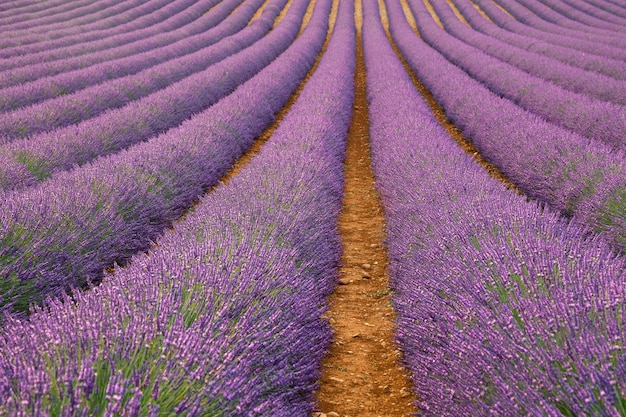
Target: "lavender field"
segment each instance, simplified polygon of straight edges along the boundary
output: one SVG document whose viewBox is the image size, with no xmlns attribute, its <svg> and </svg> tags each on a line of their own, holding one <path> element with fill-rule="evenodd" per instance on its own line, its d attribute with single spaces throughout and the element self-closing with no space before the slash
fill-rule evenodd
<svg viewBox="0 0 626 417">
<path fill-rule="evenodd" d="M 344 192 L 346 151 L 357 89 L 366 91 L 371 162 L 384 213 L 391 307 L 395 310 L 395 334 L 419 416 L 626 416 L 626 3 L 622 0 L 151 0 L 13 0 L 0 3 L 0 416 L 310 416 L 317 412 L 322 363 L 334 338 L 328 298 L 339 284 L 343 240 L 337 220 L 347 200 Z M 474 146 L 469 153 L 450 135 L 451 126 Z M 363 85 L 354 82 L 363 73 Z"/>
</svg>

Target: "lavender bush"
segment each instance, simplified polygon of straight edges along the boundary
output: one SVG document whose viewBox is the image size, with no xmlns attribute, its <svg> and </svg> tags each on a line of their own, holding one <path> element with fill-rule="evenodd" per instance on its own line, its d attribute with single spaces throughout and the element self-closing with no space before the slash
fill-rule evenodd
<svg viewBox="0 0 626 417">
<path fill-rule="evenodd" d="M 0 272 L 3 309 L 25 310 L 30 303 L 40 301 L 47 296 L 61 293 L 70 287 L 82 287 L 90 281 L 99 281 L 105 268 L 116 262 L 123 263 L 138 251 L 143 250 L 207 188 L 215 183 L 271 122 L 274 114 L 283 106 L 313 63 L 321 48 L 327 32 L 330 4 L 329 0 L 316 3 L 311 20 L 302 34 L 288 49 L 256 76 L 237 88 L 235 92 L 178 127 L 122 152 L 98 160 L 73 171 L 60 173 L 39 186 L 20 192 L 6 193 L 3 197 L 3 209 L 0 213 Z M 280 26 L 296 26 L 296 33 L 308 1 L 295 1 Z M 281 33 L 280 27 L 271 33 Z"/>
<path fill-rule="evenodd" d="M 341 2 L 335 29 L 326 53 L 294 106 L 261 152 L 227 185 L 210 194 L 172 231 L 167 232 L 148 256 L 138 254 L 128 268 L 119 269 L 96 289 L 74 295 L 74 299 L 51 303 L 22 321 L 12 319 L 0 332 L 0 412 L 12 414 L 104 415 L 265 416 L 309 416 L 313 410 L 313 394 L 319 375 L 319 364 L 332 337 L 328 323 L 320 317 L 327 305 L 326 298 L 338 280 L 337 268 L 341 250 L 336 226 L 343 190 L 343 159 L 352 101 L 355 39 L 353 2 Z M 315 7 L 325 7 L 329 2 L 319 1 Z"/>
<path fill-rule="evenodd" d="M 587 71 L 564 64 L 554 59 L 530 52 L 510 45 L 497 39 L 485 35 L 469 28 L 456 17 L 448 4 L 443 0 L 433 0 L 431 3 L 448 33 L 464 43 L 470 45 L 484 53 L 536 77 L 551 82 L 547 85 L 556 85 L 570 91 L 582 95 L 572 99 L 580 100 L 587 96 L 594 99 L 624 105 L 626 101 L 626 81 L 616 80 L 608 76 Z M 545 95 L 563 95 L 563 93 L 559 94 L 545 91 Z M 620 108 L 616 107 L 611 112 L 618 112 Z"/>
<path fill-rule="evenodd" d="M 394 306 L 398 313 L 398 338 L 415 385 L 421 415 L 430 416 L 617 416 L 625 412 L 626 378 L 623 332 L 626 309 L 626 261 L 613 255 L 611 248 L 599 238 L 587 238 L 588 230 L 574 223 L 568 224 L 556 213 L 526 201 L 494 180 L 455 144 L 435 120 L 430 109 L 420 97 L 388 43 L 379 21 L 376 0 L 366 0 L 363 23 L 373 166 L 385 210 Z M 397 2 L 387 2 L 389 15 L 403 14 Z"/>
<path fill-rule="evenodd" d="M 446 114 L 475 145 L 486 160 L 495 165 L 530 197 L 547 203 L 554 209 L 599 232 L 622 251 L 626 244 L 626 213 L 624 209 L 626 169 L 623 152 L 614 150 L 604 143 L 586 138 L 549 123 L 509 101 L 494 94 L 459 68 L 453 65 L 422 41 L 409 26 L 402 13 L 397 13 L 394 7 L 390 7 L 390 29 L 395 41 L 411 67 L 445 110 Z"/>
<path fill-rule="evenodd" d="M 266 36 L 251 46 L 195 74 L 143 98 L 132 102 L 121 108 L 109 110 L 96 117 L 68 127 L 10 143 L 0 152 L 0 159 L 15 161 L 24 165 L 29 172 L 27 176 L 15 181 L 19 175 L 6 165 L 0 168 L 0 183 L 3 189 L 15 189 L 34 184 L 47 178 L 55 172 L 70 169 L 78 164 L 83 164 L 97 157 L 116 152 L 172 128 L 223 98 L 267 65 L 291 44 L 298 33 L 307 5 L 306 0 L 298 0 L 290 9 L 279 25 Z M 242 38 L 255 36 L 256 30 L 265 31 L 273 22 L 266 18 L 256 29 L 243 34 Z M 220 55 L 222 47 L 228 52 L 232 44 L 226 42 L 215 51 Z"/>
<path fill-rule="evenodd" d="M 626 19 L 626 8 L 617 4 L 612 3 L 608 1 L 598 0 L 589 0 L 588 3 L 598 8 L 608 12 L 615 16 L 619 16 Z"/>
<path fill-rule="evenodd" d="M 242 0 L 225 0 L 207 14 L 189 31 L 184 28 L 172 32 L 168 32 L 126 44 L 122 44 L 110 49 L 50 62 L 44 62 L 0 72 L 0 92 L 2 99 L 2 110 L 8 110 L 74 91 L 105 80 L 135 73 L 145 68 L 199 49 L 217 40 L 212 35 L 190 39 L 186 39 L 198 29 L 202 35 L 227 17 Z M 26 98 L 20 99 L 20 94 Z"/>
<path fill-rule="evenodd" d="M 620 45 L 615 45 L 611 44 L 611 40 L 605 37 L 600 40 L 594 40 L 594 35 L 587 35 L 558 26 L 545 21 L 539 18 L 517 3 L 506 4 L 506 11 L 515 17 L 513 18 L 500 10 L 494 3 L 481 0 L 475 0 L 475 3 L 479 5 L 484 12 L 497 24 L 502 27 L 513 32 L 523 34 L 530 34 L 534 37 L 545 39 L 552 43 L 571 48 L 593 55 L 596 55 L 618 60 L 622 60 L 626 59 L 626 53 Z"/>
<path fill-rule="evenodd" d="M 92 118 L 107 110 L 120 107 L 156 92 L 195 73 L 205 70 L 211 65 L 251 45 L 263 37 L 271 28 L 275 18 L 285 4 L 286 0 L 273 1 L 260 18 L 245 28 L 247 23 L 264 0 L 255 0 L 248 2 L 235 11 L 219 25 L 206 32 L 203 41 L 190 39 L 181 49 L 189 51 L 201 47 L 197 51 L 150 67 L 140 72 L 100 83 L 73 93 L 64 95 L 0 115 L 0 133 L 10 140 L 29 136 L 77 123 L 85 119 Z M 81 72 L 81 78 L 90 84 L 94 82 L 91 75 L 101 71 L 88 69 Z M 129 61 L 141 61 L 141 53 L 139 58 L 130 58 Z"/>
<path fill-rule="evenodd" d="M 167 3 L 161 0 L 151 0 L 147 2 L 141 2 L 134 0 L 128 4 L 132 9 L 112 16 L 108 18 L 102 18 L 91 24 L 79 26 L 55 29 L 51 27 L 44 26 L 38 27 L 29 22 L 28 26 L 32 27 L 32 30 L 27 29 L 10 32 L 0 40 L 0 47 L 12 49 L 14 47 L 28 46 L 38 42 L 43 42 L 51 40 L 59 40 L 79 34 L 82 30 L 89 29 L 94 31 L 110 29 L 116 26 L 128 23 L 132 24 L 132 21 L 146 14 L 157 10 L 163 7 Z M 63 8 L 73 8 L 66 1 Z M 62 19 L 65 14 L 64 12 L 57 18 Z M 43 33 L 36 33 L 39 29 L 44 29 Z M 3 25 L 3 29 L 9 25 Z M 96 19 L 100 16 L 96 14 Z M 9 21 L 14 21 L 10 17 Z"/>
<path fill-rule="evenodd" d="M 622 8 L 616 7 L 612 8 L 613 12 L 609 13 L 601 7 L 599 7 L 591 2 L 587 3 L 574 0 L 565 0 L 563 3 L 578 11 L 577 13 L 582 13 L 593 17 L 602 21 L 609 22 L 612 24 L 623 25 L 626 23 L 626 10 Z"/>
<path fill-rule="evenodd" d="M 585 13 L 566 3 L 558 0 L 540 0 L 540 2 L 547 6 L 556 13 L 562 15 L 566 19 L 559 19 L 559 23 L 565 26 L 575 27 L 585 31 L 596 32 L 600 33 L 605 32 L 609 34 L 613 32 L 617 36 L 621 31 L 622 37 L 626 30 L 623 25 L 623 22 L 615 23 L 613 17 L 600 19 L 592 15 Z"/>
<path fill-rule="evenodd" d="M 416 1 L 410 3 L 415 15 L 418 28 L 425 41 L 451 61 L 497 94 L 513 101 L 517 104 L 553 123 L 569 129 L 581 135 L 608 143 L 617 149 L 623 149 L 626 145 L 626 106 L 604 102 L 584 94 L 576 94 L 526 72 L 514 66 L 486 54 L 479 49 L 451 36 L 436 25 L 422 2 Z M 570 88 L 575 89 L 586 85 L 596 90 L 598 96 L 602 96 L 608 91 L 601 88 L 593 88 L 592 77 L 585 71 L 574 72 L 574 68 L 562 66 L 560 74 L 565 83 L 569 79 Z M 433 1 L 433 5 L 447 24 L 455 23 L 463 26 L 448 7 Z M 626 99 L 626 85 L 624 81 L 618 82 L 624 85 L 620 87 L 614 81 L 612 90 L 614 99 L 621 95 Z M 510 54 L 523 55 L 520 51 L 510 48 L 499 49 L 505 57 Z M 536 66 L 536 72 L 546 74 L 541 70 L 550 66 L 548 62 Z M 524 63 L 524 68 L 533 66 L 533 58 L 528 56 L 529 60 Z M 460 30 L 457 35 L 465 34 L 464 41 L 472 35 Z M 565 72 L 568 68 L 572 71 L 569 78 Z M 519 65 L 519 59 L 513 57 L 510 61 L 516 61 Z M 576 85 L 576 79 L 580 80 Z"/>
<path fill-rule="evenodd" d="M 590 27 L 590 26 L 575 22 L 548 8 L 540 2 L 536 0 L 518 0 L 514 1 L 502 0 L 495 1 L 516 18 L 520 15 L 523 22 L 547 31 L 559 34 L 562 34 L 584 40 L 584 39 L 591 40 L 599 44 L 605 43 L 614 46 L 622 48 L 626 45 L 626 41 L 621 36 L 616 36 L 615 32 L 608 32 L 602 29 Z"/>
<path fill-rule="evenodd" d="M 44 32 L 48 29 L 54 30 L 55 27 L 68 25 L 69 26 L 83 22 L 89 23 L 93 19 L 100 17 L 106 17 L 112 14 L 123 12 L 132 7 L 136 7 L 138 3 L 133 1 L 120 3 L 119 0 L 103 0 L 95 3 L 91 1 L 76 1 L 71 5 L 66 5 L 55 10 L 54 14 L 46 14 L 39 16 L 28 16 L 16 17 L 10 22 L 3 22 L 2 31 L 7 36 L 19 36 L 22 30 L 37 32 L 37 31 Z"/>
<path fill-rule="evenodd" d="M 146 10 L 144 15 L 126 24 L 116 26 L 108 30 L 88 31 L 54 40 L 38 42 L 27 46 L 12 48 L 4 48 L 0 53 L 0 70 L 5 70 L 21 66 L 29 65 L 39 62 L 47 62 L 97 51 L 129 43 L 165 32 L 169 32 L 191 24 L 199 18 L 218 2 L 215 0 L 201 1 L 193 0 L 172 2 L 154 11 Z"/>
<path fill-rule="evenodd" d="M 598 55 L 582 53 L 575 49 L 574 40 L 571 46 L 560 46 L 557 40 L 553 40 L 551 34 L 534 31 L 522 24 L 513 20 L 492 3 L 490 3 L 493 13 L 497 14 L 505 21 L 509 21 L 513 24 L 517 24 L 521 29 L 518 33 L 504 29 L 484 18 L 472 5 L 468 0 L 456 0 L 454 4 L 463 16 L 471 25 L 475 29 L 487 35 L 528 51 L 551 57 L 572 66 L 606 75 L 619 80 L 626 80 L 626 69 L 623 65 L 623 61 L 604 57 Z"/>
<path fill-rule="evenodd" d="M 56 7 L 60 4 L 68 3 L 67 1 L 57 0 L 53 0 L 43 3 L 37 3 L 33 4 L 31 0 L 17 0 L 9 3 L 0 4 L 0 18 L 3 18 L 11 16 L 19 16 L 23 14 L 40 12 L 51 8 Z"/>
</svg>

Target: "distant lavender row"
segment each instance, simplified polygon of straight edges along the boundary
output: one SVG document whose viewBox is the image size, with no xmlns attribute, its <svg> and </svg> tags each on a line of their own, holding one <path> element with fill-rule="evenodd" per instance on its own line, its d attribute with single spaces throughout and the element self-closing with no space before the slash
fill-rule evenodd
<svg viewBox="0 0 626 417">
<path fill-rule="evenodd" d="M 0 4 L 0 18 L 4 18 L 10 16 L 32 13 L 44 12 L 54 7 L 65 4 L 70 3 L 75 0 L 64 1 L 62 0 L 52 0 L 44 2 L 36 2 L 32 0 L 17 0 Z"/>
<path fill-rule="evenodd" d="M 502 1 L 495 1 L 515 18 L 526 24 L 538 29 L 552 33 L 589 41 L 600 44 L 605 43 L 617 47 L 622 47 L 624 43 L 623 40 L 617 39 L 613 36 L 608 35 L 604 32 L 600 33 L 594 32 L 594 33 L 560 25 L 554 22 L 564 17 L 553 11 L 543 15 L 535 11 L 545 7 L 541 3 L 536 1 L 523 4 L 513 1 L 508 2 Z"/>
<path fill-rule="evenodd" d="M 16 13 L 12 10 L 6 10 L 0 17 L 0 23 L 7 24 L 11 22 L 21 22 L 21 21 L 37 19 L 56 14 L 61 14 L 73 9 L 76 8 L 88 5 L 96 2 L 93 0 L 69 0 L 71 1 L 59 2 L 55 4 L 52 2 L 38 2 L 38 5 L 42 8 L 37 10 L 33 10 L 33 5 L 28 8 L 30 10 L 16 10 Z"/>
<path fill-rule="evenodd" d="M 45 98 L 71 92 L 100 81 L 134 73 L 146 67 L 181 55 L 190 50 L 196 50 L 204 45 L 197 43 L 211 41 L 205 32 L 222 22 L 243 0 L 224 0 L 192 24 L 173 31 L 160 34 L 104 50 L 59 60 L 28 65 L 0 72 L 0 98 L 2 98 L 2 109 L 13 109 L 25 103 L 40 101 Z M 28 97 L 21 100 L 17 98 L 20 94 Z M 93 81 L 89 81 L 90 76 L 98 77 Z"/>
<path fill-rule="evenodd" d="M 604 8 L 590 2 L 586 3 L 575 0 L 563 0 L 563 3 L 575 9 L 580 13 L 583 13 L 589 16 L 593 16 L 595 19 L 599 19 L 602 21 L 610 22 L 614 24 L 622 25 L 626 24 L 626 11 L 622 8 L 613 8 L 614 12 L 607 12 Z"/>
<path fill-rule="evenodd" d="M 299 31 L 307 4 L 302 0 L 296 8 L 292 6 L 280 24 L 266 36 L 252 45 L 204 69 L 141 99 L 133 101 L 120 108 L 108 110 L 100 115 L 77 124 L 1 145 L 0 160 L 8 163 L 0 165 L 0 190 L 18 189 L 35 184 L 49 177 L 56 172 L 68 170 L 98 157 L 114 153 L 174 127 L 223 98 L 266 66 L 291 44 Z M 240 41 L 255 37 L 271 28 L 276 9 L 265 14 L 258 24 L 238 37 Z M 226 42 L 210 52 L 210 57 L 223 57 L 222 48 L 230 53 L 237 43 Z"/>
<path fill-rule="evenodd" d="M 593 5 L 598 8 L 608 12 L 616 16 L 619 16 L 626 19 L 626 7 L 620 6 L 611 2 L 602 0 L 588 0 L 588 4 Z"/>
<path fill-rule="evenodd" d="M 626 261 L 616 257 L 606 243 L 598 239 L 585 239 L 586 229 L 563 221 L 558 215 L 508 191 L 459 149 L 436 121 L 387 43 L 377 18 L 375 0 L 365 0 L 364 41 L 367 75 L 373 166 L 385 211 L 393 304 L 398 314 L 396 332 L 414 383 L 421 416 L 615 416 L 623 413 L 626 396 L 626 378 L 623 318 L 626 313 Z M 390 14 L 402 12 L 396 1 L 388 1 Z"/>
<path fill-rule="evenodd" d="M 28 38 L 35 37 L 41 40 L 51 39 L 78 33 L 77 28 L 84 27 L 88 30 L 95 30 L 112 27 L 119 22 L 123 23 L 141 16 L 142 12 L 137 13 L 136 9 L 142 4 L 138 2 L 128 0 L 122 3 L 117 0 L 107 0 L 76 9 L 72 8 L 60 14 L 13 24 L 2 25 L 2 39 L 20 39 L 24 36 Z M 79 21 L 86 21 L 81 25 Z M 121 18 L 116 15 L 120 14 Z"/>
<path fill-rule="evenodd" d="M 472 35 L 457 27 L 456 35 L 461 39 L 455 38 L 438 27 L 421 1 L 411 2 L 418 28 L 424 40 L 453 63 L 469 73 L 473 78 L 482 83 L 497 94 L 511 100 L 526 109 L 557 125 L 567 128 L 583 136 L 605 142 L 617 149 L 626 149 L 626 106 L 601 101 L 585 95 L 574 93 L 528 73 L 514 66 L 490 56 L 478 49 L 461 41 L 469 39 Z M 452 13 L 448 6 L 431 0 L 431 4 L 447 27 L 457 24 L 465 27 Z M 524 60 L 524 51 L 509 46 L 498 49 L 505 57 L 509 54 L 517 56 L 511 60 Z M 563 80 L 567 78 L 565 72 L 568 68 L 581 79 L 581 84 L 585 82 L 585 71 L 562 65 L 561 74 Z M 551 73 L 549 62 L 537 67 L 540 73 L 544 69 Z M 621 94 L 626 101 L 626 82 L 622 81 Z M 489 43 L 482 34 L 475 43 Z M 529 57 L 526 67 L 532 67 L 533 57 Z M 594 83 L 586 83 L 592 87 Z"/>
<path fill-rule="evenodd" d="M 271 27 L 275 18 L 285 4 L 287 0 L 272 0 L 269 7 L 264 11 L 263 18 L 254 22 L 247 28 L 242 30 L 264 0 L 248 0 L 217 26 L 203 34 L 204 42 L 192 39 L 183 43 L 189 49 L 202 48 L 187 55 L 166 61 L 137 73 L 108 81 L 65 95 L 7 113 L 0 113 L 0 134 L 10 140 L 27 137 L 56 128 L 78 123 L 86 119 L 92 118 L 105 111 L 120 107 L 153 93 L 187 77 L 204 70 L 211 65 L 251 45 L 265 35 Z M 135 63 L 142 60 L 132 57 Z M 38 140 L 35 136 L 32 140 L 33 144 Z M 20 149 L 19 143 L 12 149 Z M 86 80 L 92 81 L 85 75 Z"/>
<path fill-rule="evenodd" d="M 22 24 L 25 22 L 33 22 L 35 25 L 39 21 L 52 18 L 53 19 L 59 19 L 59 17 L 65 15 L 72 10 L 93 7 L 94 3 L 98 3 L 91 0 L 73 0 L 73 1 L 60 4 L 55 7 L 51 7 L 38 12 L 28 13 L 17 15 L 12 15 L 9 17 L 0 19 L 2 26 L 0 33 L 4 31 L 5 27 L 9 28 L 17 24 Z M 110 0 L 106 2 L 101 2 L 103 7 L 109 7 L 121 2 L 118 0 Z M 138 4 L 132 0 L 126 0 L 126 3 L 131 4 Z"/>
<path fill-rule="evenodd" d="M 122 2 L 118 1 L 103 10 L 84 11 L 72 9 L 56 18 L 56 22 L 49 24 L 30 22 L 24 22 L 9 32 L 5 38 L 18 40 L 22 44 L 22 38 L 28 41 L 36 40 L 43 41 L 75 35 L 85 31 L 98 31 L 105 30 L 128 24 L 139 18 L 143 17 L 147 14 L 159 11 L 168 6 L 168 3 L 164 3 L 158 0 L 151 0 L 143 2 L 127 1 Z M 176 3 L 181 0 L 175 0 L 169 3 Z M 94 9 L 94 5 L 87 8 Z M 63 20 L 64 16 L 68 20 Z"/>
<path fill-rule="evenodd" d="M 4 309 L 24 311 L 30 303 L 42 301 L 48 295 L 54 296 L 73 286 L 83 287 L 88 281 L 99 281 L 104 269 L 115 262 L 123 263 L 136 253 L 143 250 L 207 188 L 215 183 L 252 142 L 273 120 L 274 116 L 297 87 L 320 51 L 327 33 L 330 1 L 316 2 L 310 23 L 290 48 L 262 71 L 216 105 L 197 115 L 179 127 L 120 153 L 100 159 L 73 171 L 60 173 L 39 186 L 20 192 L 6 193 L 3 197 L 3 209 L 0 213 L 0 235 L 3 239 L 0 249 L 0 272 Z M 285 26 L 298 26 L 308 2 L 303 0 L 294 2 L 275 33 Z"/>
<path fill-rule="evenodd" d="M 22 321 L 9 321 L 0 332 L 0 412 L 12 414 L 31 411 L 42 414 L 48 404 L 63 414 L 115 415 L 123 410 L 125 416 L 168 415 L 242 417 L 269 416 L 286 417 L 311 415 L 321 362 L 331 340 L 330 325 L 321 317 L 327 307 L 327 297 L 336 283 L 341 249 L 336 224 L 341 204 L 346 133 L 351 111 L 354 62 L 353 2 L 341 2 L 336 27 L 324 58 L 288 115 L 263 149 L 230 183 L 205 197 L 195 210 L 162 237 L 149 256 L 137 255 L 129 266 L 106 278 L 100 287 L 76 295 L 74 302 L 56 303 Z M 242 99 L 241 110 L 248 108 Z"/>
<path fill-rule="evenodd" d="M 596 41 L 590 40 L 591 36 L 585 37 L 573 37 L 566 28 L 561 28 L 542 20 L 524 8 L 515 3 L 511 3 L 510 8 L 507 4 L 507 11 L 516 17 L 516 19 L 510 17 L 496 6 L 493 1 L 479 0 L 473 0 L 496 24 L 512 32 L 531 36 L 555 44 L 574 49 L 593 55 L 596 55 L 620 61 L 626 60 L 626 52 L 620 45 L 614 46 L 602 41 Z M 580 32 L 575 32 L 581 36 Z"/>
<path fill-rule="evenodd" d="M 565 17 L 566 19 L 559 20 L 559 24 L 579 28 L 586 31 L 593 31 L 587 28 L 597 28 L 597 32 L 604 31 L 607 33 L 615 32 L 616 37 L 621 31 L 623 37 L 626 30 L 622 22 L 620 23 L 613 22 L 614 17 L 609 15 L 609 18 L 600 19 L 594 16 L 581 11 L 560 0 L 538 0 L 556 13 L 558 13 Z"/>
<path fill-rule="evenodd" d="M 584 54 L 570 47 L 559 46 L 556 42 L 550 42 L 551 34 L 542 32 L 540 36 L 531 30 L 517 32 L 511 32 L 500 27 L 484 18 L 472 5 L 468 0 L 455 0 L 454 4 L 473 28 L 485 34 L 531 52 L 538 53 L 558 60 L 562 62 L 588 71 L 592 71 L 622 80 L 626 80 L 626 67 L 623 61 L 591 54 Z M 519 28 L 527 28 L 526 26 L 512 20 L 491 2 L 489 2 L 494 13 L 499 14 L 503 20 L 518 24 Z"/>
<path fill-rule="evenodd" d="M 459 20 L 445 0 L 432 0 L 431 3 L 443 25 L 448 32 L 459 40 L 501 61 L 512 65 L 534 76 L 547 81 L 570 91 L 604 101 L 623 105 L 626 104 L 626 81 L 614 79 L 608 76 L 587 71 L 564 64 L 550 57 L 546 57 L 511 45 L 489 36 L 485 35 L 470 28 Z M 544 95 L 554 95 L 546 91 Z"/>
<path fill-rule="evenodd" d="M 146 14 L 126 24 L 117 26 L 109 30 L 89 31 L 55 40 L 45 41 L 14 48 L 6 48 L 1 51 L 0 67 L 2 71 L 13 68 L 72 57 L 125 44 L 162 33 L 171 31 L 189 24 L 198 18 L 216 4 L 217 0 L 185 0 L 170 3 L 156 11 L 145 10 Z"/>
<path fill-rule="evenodd" d="M 543 30 L 563 35 L 570 36 L 585 40 L 590 40 L 596 43 L 602 44 L 606 44 L 622 48 L 626 45 L 626 41 L 620 36 L 616 36 L 615 32 L 610 32 L 571 21 L 547 7 L 537 0 L 493 0 L 514 16 L 525 23 Z"/>
<path fill-rule="evenodd" d="M 548 122 L 493 93 L 425 44 L 412 30 L 405 19 L 396 16 L 391 21 L 391 31 L 395 40 L 411 67 L 445 110 L 447 116 L 476 146 L 486 160 L 494 164 L 529 196 L 545 202 L 555 209 L 572 216 L 578 221 L 601 233 L 621 251 L 626 247 L 626 161 L 623 152 L 613 150 L 602 142 L 588 139 Z"/>
<path fill-rule="evenodd" d="M 597 26 L 598 21 L 591 16 L 585 16 L 583 20 L 589 20 L 595 23 L 584 22 L 574 18 L 572 14 L 576 15 L 576 10 L 561 3 L 555 2 L 553 6 L 548 6 L 543 1 L 537 0 L 525 1 L 527 0 L 514 0 L 529 9 L 540 18 L 557 25 L 571 30 L 572 32 L 576 31 L 580 33 L 602 35 L 612 37 L 616 34 L 614 29 L 608 30 L 604 28 Z M 568 8 L 572 13 L 571 15 L 568 11 Z"/>
</svg>

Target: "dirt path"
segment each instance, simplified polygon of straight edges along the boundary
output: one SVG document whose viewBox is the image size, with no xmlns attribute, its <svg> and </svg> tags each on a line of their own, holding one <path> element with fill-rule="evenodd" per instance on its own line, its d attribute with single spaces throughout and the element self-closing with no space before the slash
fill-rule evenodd
<svg viewBox="0 0 626 417">
<path fill-rule="evenodd" d="M 394 343 L 394 312 L 391 307 L 387 272 L 387 255 L 384 243 L 384 219 L 379 197 L 374 187 L 374 178 L 370 162 L 369 133 L 365 81 L 365 70 L 360 37 L 361 3 L 357 0 L 356 6 L 357 38 L 357 48 L 356 95 L 347 147 L 344 205 L 339 221 L 339 228 L 343 243 L 342 266 L 340 270 L 340 284 L 330 298 L 330 309 L 327 314 L 334 329 L 334 339 L 329 354 L 322 363 L 324 373 L 317 393 L 319 413 L 314 415 L 362 417 L 385 417 L 408 416 L 416 411 L 409 378 L 399 363 L 401 355 Z"/>
</svg>

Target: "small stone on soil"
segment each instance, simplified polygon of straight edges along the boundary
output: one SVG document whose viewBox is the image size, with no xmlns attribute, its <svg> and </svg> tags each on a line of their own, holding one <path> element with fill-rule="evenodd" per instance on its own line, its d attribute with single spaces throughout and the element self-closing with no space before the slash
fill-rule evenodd
<svg viewBox="0 0 626 417">
<path fill-rule="evenodd" d="M 405 387 L 403 387 L 400 391 L 400 396 L 403 398 L 405 398 L 411 395 L 410 391 Z"/>
<path fill-rule="evenodd" d="M 364 263 L 361 265 L 363 269 L 369 269 L 371 268 L 371 264 L 367 263 Z"/>
<path fill-rule="evenodd" d="M 339 417 L 341 416 L 337 413 L 333 411 L 330 412 L 326 414 L 328 415 L 326 416 L 331 417 Z"/>
</svg>

